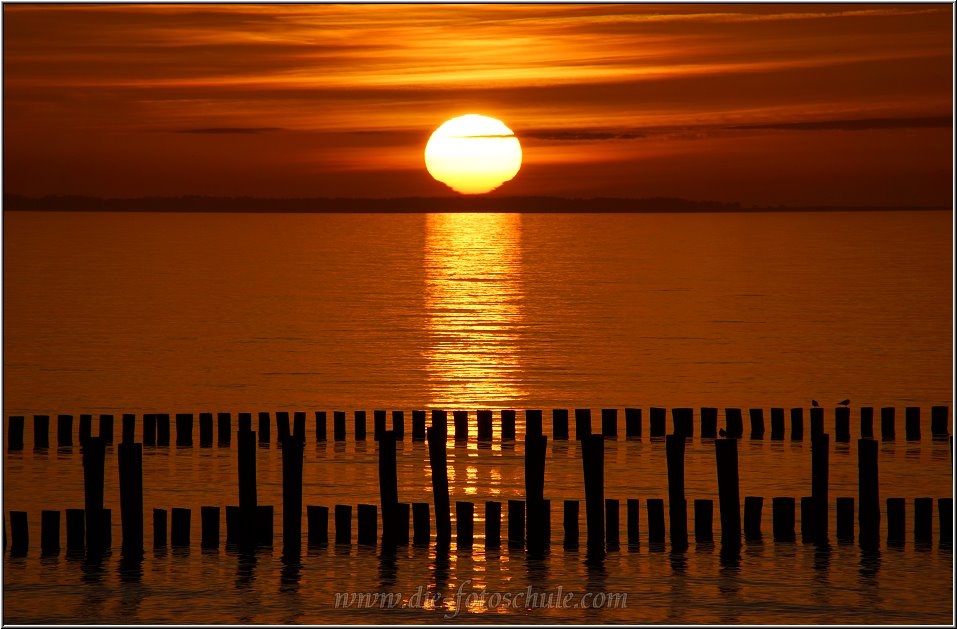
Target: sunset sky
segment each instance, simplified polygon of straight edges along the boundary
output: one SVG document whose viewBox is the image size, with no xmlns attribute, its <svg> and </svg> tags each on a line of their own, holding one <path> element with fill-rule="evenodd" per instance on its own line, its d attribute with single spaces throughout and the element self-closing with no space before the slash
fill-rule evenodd
<svg viewBox="0 0 957 629">
<path fill-rule="evenodd" d="M 520 139 L 525 156 L 521 172 L 495 194 L 640 197 L 667 196 L 748 204 L 950 205 L 952 170 L 952 4 L 735 5 L 354 5 L 260 5 L 52 6 L 4 4 L 4 191 L 19 194 L 331 196 L 381 197 L 454 194 L 426 172 L 422 153 L 431 132 L 446 120 L 469 112 L 502 119 Z"/>
</svg>

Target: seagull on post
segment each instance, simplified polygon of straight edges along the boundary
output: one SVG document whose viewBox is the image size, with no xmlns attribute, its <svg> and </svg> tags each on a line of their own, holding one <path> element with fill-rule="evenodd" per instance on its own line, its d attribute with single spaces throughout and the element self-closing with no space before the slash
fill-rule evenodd
<svg viewBox="0 0 957 629">
<path fill-rule="evenodd" d="M 846 407 L 849 405 L 850 401 L 849 399 L 846 399 L 838 403 L 840 405 Z"/>
<path fill-rule="evenodd" d="M 819 404 L 817 400 L 813 400 L 812 398 L 812 407 L 819 407 Z"/>
</svg>

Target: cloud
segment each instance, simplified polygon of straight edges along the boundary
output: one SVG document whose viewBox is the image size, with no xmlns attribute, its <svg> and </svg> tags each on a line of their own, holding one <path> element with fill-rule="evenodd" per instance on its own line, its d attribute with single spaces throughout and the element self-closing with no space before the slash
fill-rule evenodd
<svg viewBox="0 0 957 629">
<path fill-rule="evenodd" d="M 754 130 L 758 129 L 773 130 L 864 130 L 887 129 L 922 128 L 933 128 L 948 127 L 952 125 L 952 118 L 943 116 L 936 117 L 915 117 L 829 120 L 797 122 L 787 122 L 731 126 L 726 128 L 740 130 Z"/>
<path fill-rule="evenodd" d="M 228 134 L 257 134 L 279 131 L 283 128 L 275 127 L 208 127 L 206 128 L 194 128 L 177 130 L 176 133 L 195 134 L 223 135 Z"/>
</svg>

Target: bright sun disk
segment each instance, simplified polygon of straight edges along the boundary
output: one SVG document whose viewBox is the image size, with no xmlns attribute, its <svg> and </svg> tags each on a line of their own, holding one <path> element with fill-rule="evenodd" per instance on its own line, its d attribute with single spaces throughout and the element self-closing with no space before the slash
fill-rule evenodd
<svg viewBox="0 0 957 629">
<path fill-rule="evenodd" d="M 491 191 L 513 178 L 521 168 L 522 154 L 520 143 L 511 130 L 501 121 L 491 117 L 475 114 L 468 114 L 448 120 L 433 132 L 425 149 L 425 160 L 428 171 L 437 180 L 462 194 L 479 194 Z"/>
</svg>

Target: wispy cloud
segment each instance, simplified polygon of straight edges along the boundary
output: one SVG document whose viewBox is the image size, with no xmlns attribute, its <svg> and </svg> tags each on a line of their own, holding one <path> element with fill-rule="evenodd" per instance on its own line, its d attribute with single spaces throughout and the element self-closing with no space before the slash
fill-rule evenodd
<svg viewBox="0 0 957 629">
<path fill-rule="evenodd" d="M 177 133 L 194 134 L 208 134 L 212 135 L 235 134 L 256 134 L 280 131 L 283 129 L 279 127 L 206 127 L 204 128 L 195 128 L 181 129 L 176 131 Z"/>
</svg>

